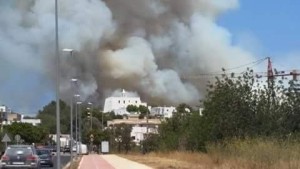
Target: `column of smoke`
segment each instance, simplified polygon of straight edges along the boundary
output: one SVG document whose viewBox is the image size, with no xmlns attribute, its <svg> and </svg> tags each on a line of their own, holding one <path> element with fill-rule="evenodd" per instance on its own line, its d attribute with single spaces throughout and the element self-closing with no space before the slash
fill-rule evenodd
<svg viewBox="0 0 300 169">
<path fill-rule="evenodd" d="M 250 54 L 237 46 L 232 45 L 230 32 L 215 23 L 219 16 L 227 11 L 238 7 L 238 0 L 95 0 L 64 0 L 59 2 L 59 20 L 60 48 L 72 48 L 76 50 L 72 58 L 66 53 L 62 53 L 61 57 L 62 63 L 62 80 L 61 89 L 66 99 L 70 89 L 69 79 L 77 76 L 80 80 L 79 89 L 85 100 L 89 97 L 96 99 L 98 103 L 102 104 L 103 98 L 109 96 L 116 90 L 123 88 L 130 91 L 135 91 L 141 96 L 143 101 L 158 105 L 176 105 L 180 103 L 196 104 L 205 94 L 205 87 L 208 79 L 200 79 L 190 78 L 202 73 L 220 71 L 222 67 L 229 67 L 248 63 L 254 59 Z M 0 11 L 1 27 L 0 37 L 7 47 L 16 45 L 20 47 L 18 51 L 11 51 L 3 56 L 12 63 L 41 72 L 54 79 L 54 67 L 54 2 L 46 0 L 28 0 L 24 1 L 16 0 L 0 0 Z M 22 57 L 18 54 L 22 53 Z"/>
</svg>

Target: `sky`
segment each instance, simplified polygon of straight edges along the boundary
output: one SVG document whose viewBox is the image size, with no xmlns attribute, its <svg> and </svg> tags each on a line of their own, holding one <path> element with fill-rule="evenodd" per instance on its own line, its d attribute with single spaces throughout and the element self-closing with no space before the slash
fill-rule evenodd
<svg viewBox="0 0 300 169">
<path fill-rule="evenodd" d="M 239 8 L 228 12 L 228 13 L 220 17 L 219 24 L 227 28 L 233 34 L 234 43 L 239 43 L 239 41 L 244 41 L 245 47 L 263 57 L 271 57 L 275 66 L 281 67 L 284 69 L 299 69 L 300 65 L 295 64 L 296 59 L 300 57 L 300 51 L 299 47 L 300 43 L 300 24 L 299 19 L 300 13 L 299 9 L 300 1 L 294 0 L 265 0 L 261 1 L 245 0 L 241 0 Z M 248 38 L 248 44 L 246 42 Z"/>
<path fill-rule="evenodd" d="M 299 20 L 300 14 L 300 1 L 296 0 L 265 0 L 261 1 L 245 0 L 239 0 L 239 8 L 228 11 L 220 16 L 217 21 L 218 24 L 228 30 L 231 34 L 233 40 L 232 44 L 237 44 L 252 53 L 258 58 L 271 57 L 274 67 L 284 70 L 300 69 L 300 52 L 299 48 L 300 42 L 300 24 Z M 1 82 L 0 95 L 0 104 L 5 104 L 13 110 L 17 112 L 21 112 L 28 115 L 33 115 L 35 114 L 51 101 L 55 99 L 55 96 L 53 86 L 49 86 L 49 79 L 43 77 L 43 75 L 25 68 L 21 70 L 17 67 L 9 66 L 0 58 L 0 65 L 5 72 L 11 72 L 4 74 L 0 74 L 0 79 L 6 79 Z M 35 98 L 30 98 L 31 96 L 21 94 L 23 90 L 32 91 L 39 93 Z M 13 99 L 17 97 L 22 98 L 23 102 L 17 102 Z"/>
</svg>

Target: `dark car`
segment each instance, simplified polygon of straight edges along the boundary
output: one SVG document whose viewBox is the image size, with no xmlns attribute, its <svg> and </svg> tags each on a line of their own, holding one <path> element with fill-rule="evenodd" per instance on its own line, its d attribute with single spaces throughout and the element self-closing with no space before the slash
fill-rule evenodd
<svg viewBox="0 0 300 169">
<path fill-rule="evenodd" d="M 45 146 L 44 148 L 51 150 L 51 152 L 56 152 L 56 146 Z"/>
<path fill-rule="evenodd" d="M 70 147 L 67 145 L 65 145 L 63 149 L 63 153 L 70 152 Z"/>
<path fill-rule="evenodd" d="M 40 165 L 43 166 L 48 166 L 53 167 L 53 157 L 51 151 L 51 150 L 43 148 L 39 148 L 38 150 L 37 148 L 37 153 L 40 159 Z"/>
<path fill-rule="evenodd" d="M 4 169 L 23 168 L 36 169 L 40 169 L 40 163 L 39 158 L 34 147 L 30 145 L 11 145 L 7 147 L 5 152 L 1 158 L 1 168 Z"/>
</svg>

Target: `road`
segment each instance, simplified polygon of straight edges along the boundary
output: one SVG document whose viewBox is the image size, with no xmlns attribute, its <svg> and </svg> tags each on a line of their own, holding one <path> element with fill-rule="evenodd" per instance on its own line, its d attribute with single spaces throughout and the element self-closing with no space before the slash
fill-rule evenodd
<svg viewBox="0 0 300 169">
<path fill-rule="evenodd" d="M 153 169 L 145 165 L 132 161 L 125 159 L 115 155 L 103 155 L 92 154 L 84 156 L 83 157 L 79 165 L 78 169 L 122 169 Z"/>
<path fill-rule="evenodd" d="M 70 160 L 70 154 L 69 153 L 63 154 L 62 152 L 61 157 L 61 167 L 59 168 L 57 168 L 56 163 L 56 156 L 54 156 L 54 167 L 44 167 L 41 169 L 62 169 L 64 165 L 65 166 Z"/>
</svg>

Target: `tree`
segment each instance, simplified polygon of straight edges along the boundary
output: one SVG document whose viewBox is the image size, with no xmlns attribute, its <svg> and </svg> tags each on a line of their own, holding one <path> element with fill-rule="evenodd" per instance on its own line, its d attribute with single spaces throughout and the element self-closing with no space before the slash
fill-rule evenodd
<svg viewBox="0 0 300 169">
<path fill-rule="evenodd" d="M 119 152 L 122 150 L 123 150 L 127 153 L 131 148 L 131 146 L 132 140 L 130 135 L 131 131 L 131 126 L 126 124 L 119 124 L 121 125 L 116 125 L 114 129 L 113 128 L 114 137 L 115 138 L 113 138 Z"/>
<path fill-rule="evenodd" d="M 139 107 L 138 107 L 134 105 L 128 105 L 126 108 L 127 112 L 139 112 Z"/>
<path fill-rule="evenodd" d="M 41 126 L 49 130 L 49 133 L 56 133 L 56 103 L 55 101 L 51 101 L 48 105 L 44 106 L 43 110 L 40 110 L 37 115 L 37 118 L 41 119 L 41 122 L 42 120 Z M 61 133 L 70 133 L 70 109 L 68 105 L 65 102 L 61 101 L 60 102 L 60 112 L 61 118 L 60 116 L 61 122 Z"/>
<path fill-rule="evenodd" d="M 5 126 L 4 130 L 8 133 L 13 136 L 18 135 L 22 136 L 21 137 L 25 142 L 26 143 L 30 144 L 33 143 L 44 143 L 47 141 L 48 135 L 49 134 L 45 128 L 38 126 L 33 126 L 32 124 L 26 123 L 19 123 L 15 122 L 10 125 Z"/>
<path fill-rule="evenodd" d="M 177 107 L 177 111 L 174 114 L 172 118 L 167 119 L 160 125 L 159 130 L 159 145 L 160 149 L 169 151 L 170 150 L 187 150 L 192 151 L 205 150 L 205 140 L 203 128 L 204 128 L 203 124 L 202 119 L 198 111 L 193 110 L 189 105 L 185 104 L 181 104 Z M 152 146 L 155 147 L 155 145 Z"/>
</svg>

